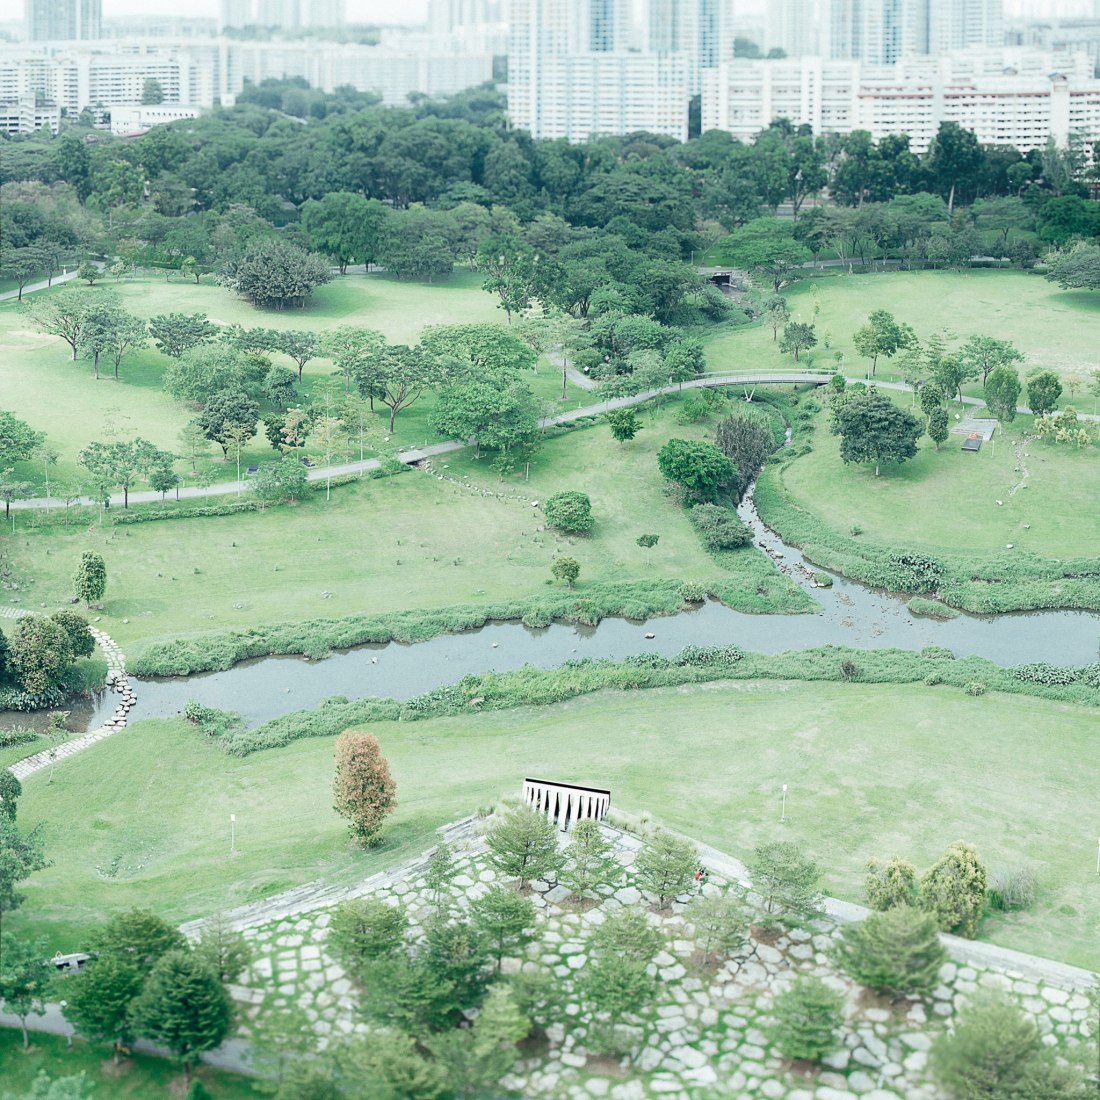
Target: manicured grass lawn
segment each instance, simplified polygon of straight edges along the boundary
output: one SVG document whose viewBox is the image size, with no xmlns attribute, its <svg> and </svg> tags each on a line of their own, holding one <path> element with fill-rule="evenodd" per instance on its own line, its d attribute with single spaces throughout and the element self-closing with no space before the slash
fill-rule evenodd
<svg viewBox="0 0 1100 1100">
<path fill-rule="evenodd" d="M 629 812 L 651 811 L 659 821 L 743 857 L 764 840 L 789 839 L 806 848 L 823 866 L 828 893 L 859 901 L 866 858 L 902 854 L 923 869 L 956 838 L 975 842 L 991 870 L 1031 863 L 1039 869 L 1040 897 L 1034 911 L 987 922 L 985 935 L 1004 945 L 1095 968 L 1100 885 L 1094 873 L 1097 763 L 1093 710 L 1018 696 L 967 697 L 953 688 L 741 682 L 590 696 L 551 707 L 374 726 L 397 782 L 399 806 L 381 851 L 356 852 L 331 807 L 332 741 L 304 741 L 241 759 L 227 757 L 182 722 L 143 721 L 59 766 L 52 786 L 41 775 L 28 779 L 19 812 L 24 825 L 46 819 L 52 866 L 29 879 L 25 906 L 11 923 L 46 933 L 51 948 L 78 948 L 89 925 L 117 908 L 149 904 L 172 919 L 186 919 L 315 879 L 352 881 L 427 845 L 432 828 L 517 792 L 522 778 L 532 774 L 611 787 L 615 806 Z M 238 856 L 229 856 L 229 813 L 236 813 Z M 781 784 L 789 784 L 786 824 L 779 824 Z"/>
<path fill-rule="evenodd" d="M 89 360 L 70 361 L 68 347 L 58 339 L 37 333 L 14 301 L 0 303 L 0 406 L 13 411 L 47 434 L 60 457 L 50 480 L 80 480 L 84 471 L 76 464 L 79 450 L 91 440 L 141 435 L 165 450 L 178 450 L 176 434 L 195 412 L 161 390 L 161 380 L 169 359 L 150 347 L 125 358 L 116 384 L 107 369 L 97 383 Z M 345 276 L 319 289 L 307 310 L 260 311 L 218 286 L 152 277 L 106 284 L 133 313 L 145 318 L 164 312 L 203 312 L 219 323 L 280 329 L 297 328 L 324 331 L 346 324 L 376 328 L 394 342 L 414 342 L 422 328 L 431 324 L 504 321 L 503 313 L 495 307 L 495 299 L 481 289 L 478 275 L 460 273 L 434 284 L 405 283 L 380 274 Z M 420 442 L 435 434 L 411 415 L 399 423 L 398 442 Z M 262 431 L 242 455 L 242 461 L 269 461 L 274 455 Z M 332 371 L 327 359 L 311 362 L 304 378 L 307 393 L 311 382 Z M 561 376 L 546 364 L 544 389 L 549 397 Z M 21 476 L 41 480 L 42 472 L 29 464 L 19 470 Z M 231 475 L 220 462 L 214 465 L 222 481 Z M 275 361 L 290 365 L 286 358 L 276 354 Z"/>
<path fill-rule="evenodd" d="M 946 329 L 961 342 L 971 335 L 989 335 L 1013 341 L 1028 358 L 1021 374 L 1034 367 L 1087 374 L 1098 367 L 1096 349 L 1100 344 L 1100 292 L 1063 291 L 1040 276 L 1016 271 L 979 270 L 963 272 L 897 272 L 851 275 L 827 272 L 792 285 L 783 292 L 794 320 L 815 323 L 820 344 L 811 353 L 814 368 L 836 370 L 835 351 L 843 351 L 843 371 L 853 377 L 870 371 L 871 362 L 858 356 L 851 337 L 875 309 L 885 309 L 912 326 L 922 341 Z M 770 327 L 758 325 L 726 332 L 707 343 L 708 369 L 716 371 L 794 366 L 792 356 L 780 354 Z M 898 371 L 888 362 L 879 361 L 878 375 L 887 380 L 897 379 Z M 1092 401 L 1079 394 L 1077 399 L 1080 409 L 1091 412 Z"/>
<path fill-rule="evenodd" d="M 660 414 L 642 413 L 643 428 L 635 440 L 620 447 L 603 424 L 568 432 L 549 440 L 532 461 L 529 482 L 522 469 L 503 483 L 487 462 L 465 451 L 438 459 L 437 471 L 462 483 L 457 485 L 418 471 L 337 488 L 327 503 L 319 491 L 300 504 L 240 515 L 132 525 L 29 528 L 30 518 L 20 517 L 21 530 L 6 542 L 20 590 L 4 597 L 31 606 L 64 603 L 71 591 L 71 573 L 83 549 L 103 553 L 110 573 L 103 627 L 126 646 L 140 639 L 218 627 L 508 599 L 545 590 L 553 555 L 564 551 L 581 562 L 580 596 L 586 583 L 666 576 L 686 580 L 707 580 L 723 571 L 702 548 L 684 513 L 665 497 L 654 454 L 669 435 L 697 437 L 713 430 L 712 425 L 676 425 L 674 401 L 666 401 Z M 530 502 L 564 489 L 580 489 L 591 496 L 597 526 L 582 539 L 539 529 L 543 521 Z M 660 544 L 649 553 L 635 543 L 647 531 L 660 535 Z"/>
<path fill-rule="evenodd" d="M 931 552 L 942 549 L 981 554 L 1005 550 L 1006 544 L 1048 558 L 1094 556 L 1100 548 L 1100 448 L 1093 446 L 1079 449 L 1036 440 L 1024 444 L 1021 437 L 1033 418 L 1021 415 L 975 454 L 961 452 L 961 436 L 950 436 L 938 454 L 929 438 L 923 436 L 917 457 L 904 463 L 885 465 L 876 479 L 873 466 L 844 465 L 839 456 L 839 438 L 831 434 L 821 413 L 810 453 L 797 458 L 779 474 L 783 486 L 800 505 L 844 535 L 858 525 L 866 539 Z M 910 399 L 899 393 L 889 394 L 907 408 Z"/>
<path fill-rule="evenodd" d="M 51 1079 L 82 1074 L 95 1088 L 93 1095 L 100 1100 L 123 1098 L 142 1100 L 184 1094 L 177 1084 L 183 1080 L 176 1062 L 136 1053 L 117 1068 L 110 1065 L 110 1046 L 99 1046 L 75 1040 L 70 1048 L 64 1038 L 41 1033 L 32 1034 L 32 1050 L 23 1052 L 21 1033 L 15 1029 L 0 1029 L 0 1082 L 5 1090 L 19 1096 L 28 1093 L 40 1070 L 45 1070 Z M 193 1072 L 193 1078 L 200 1079 L 216 1100 L 254 1100 L 257 1094 L 251 1079 L 201 1065 Z"/>
</svg>

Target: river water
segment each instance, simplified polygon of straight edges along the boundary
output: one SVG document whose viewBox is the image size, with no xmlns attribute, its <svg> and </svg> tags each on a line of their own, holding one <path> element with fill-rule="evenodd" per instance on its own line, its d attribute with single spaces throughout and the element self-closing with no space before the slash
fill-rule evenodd
<svg viewBox="0 0 1100 1100">
<path fill-rule="evenodd" d="M 749 494 L 739 511 L 783 571 L 812 594 L 821 607 L 818 614 L 751 615 L 733 611 L 714 601 L 674 615 L 641 622 L 608 618 L 595 627 L 558 624 L 535 630 L 518 623 L 499 623 L 414 644 L 366 645 L 315 662 L 299 657 L 269 657 L 243 662 L 226 671 L 171 679 L 131 680 L 139 697 L 134 718 L 175 716 L 189 700 L 240 712 L 251 725 L 293 710 L 312 707 L 330 695 L 408 698 L 468 675 L 517 669 L 526 664 L 552 668 L 573 657 L 621 659 L 647 650 L 671 657 L 688 644 L 736 644 L 747 650 L 769 653 L 834 644 L 868 649 L 893 647 L 917 650 L 932 644 L 949 648 L 958 656 L 979 655 L 1005 667 L 1034 660 L 1076 666 L 1096 661 L 1100 650 L 1100 613 L 1069 611 L 1044 611 L 985 617 L 966 615 L 944 621 L 912 617 L 903 600 L 834 575 L 832 588 L 813 588 L 811 577 L 817 570 L 760 523 Z M 116 697 L 110 692 L 71 707 L 70 729 L 93 728 L 113 712 Z M 27 716 L 0 715 L 0 726 L 26 722 Z"/>
</svg>

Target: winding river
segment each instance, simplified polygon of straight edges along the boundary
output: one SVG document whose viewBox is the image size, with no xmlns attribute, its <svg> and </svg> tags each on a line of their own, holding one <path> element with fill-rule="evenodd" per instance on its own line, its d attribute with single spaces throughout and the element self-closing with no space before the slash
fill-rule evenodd
<svg viewBox="0 0 1100 1100">
<path fill-rule="evenodd" d="M 810 592 L 821 608 L 819 614 L 753 615 L 733 611 L 712 600 L 695 609 L 642 622 L 607 618 L 596 627 L 556 624 L 536 630 L 517 623 L 499 623 L 414 644 L 365 645 L 315 662 L 299 657 L 270 657 L 243 662 L 226 671 L 171 679 L 131 680 L 139 699 L 133 718 L 173 716 L 190 700 L 240 712 L 251 726 L 291 710 L 313 707 L 330 695 L 408 698 L 470 674 L 517 669 L 526 664 L 552 668 L 573 657 L 620 659 L 647 650 L 671 657 L 688 644 L 737 644 L 748 650 L 770 653 L 830 644 L 870 649 L 892 647 L 917 650 L 932 644 L 950 648 L 958 655 L 979 655 L 1005 667 L 1033 660 L 1075 666 L 1098 660 L 1100 613 L 1077 611 L 1043 611 L 984 617 L 964 615 L 944 621 L 912 617 L 903 600 L 836 576 L 830 588 L 812 588 L 812 571 L 798 550 L 785 544 L 760 521 L 749 493 L 738 512 L 753 528 L 756 539 L 791 578 Z M 108 692 L 95 700 L 73 706 L 69 728 L 93 728 L 110 715 L 116 700 Z"/>
</svg>

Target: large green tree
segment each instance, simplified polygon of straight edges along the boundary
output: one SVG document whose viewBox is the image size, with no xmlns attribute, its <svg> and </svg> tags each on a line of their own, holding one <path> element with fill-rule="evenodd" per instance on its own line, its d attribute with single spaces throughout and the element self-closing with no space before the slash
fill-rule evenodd
<svg viewBox="0 0 1100 1100">
<path fill-rule="evenodd" d="M 246 439 L 256 435 L 259 407 L 253 399 L 241 390 L 228 389 L 214 394 L 197 418 L 197 422 L 202 428 L 207 438 L 216 443 L 222 448 L 223 456 L 228 457 L 229 448 L 242 436 Z"/>
<path fill-rule="evenodd" d="M 916 338 L 911 326 L 897 322 L 891 313 L 885 310 L 876 310 L 871 313 L 868 323 L 856 331 L 853 337 L 854 345 L 859 354 L 872 360 L 872 377 L 876 373 L 877 361 L 880 356 L 888 359 L 914 344 Z"/>
<path fill-rule="evenodd" d="M 811 260 L 811 252 L 795 238 L 792 225 L 778 218 L 760 218 L 749 222 L 715 244 L 713 252 L 716 263 L 732 265 L 770 282 L 777 295 L 784 284 L 798 279 L 802 267 Z"/>
<path fill-rule="evenodd" d="M 1046 415 L 1054 410 L 1061 395 L 1063 387 L 1060 379 L 1054 372 L 1047 370 L 1038 370 L 1029 374 L 1027 380 L 1027 389 L 1028 405 L 1031 411 L 1037 416 Z"/>
<path fill-rule="evenodd" d="M 556 825 L 545 815 L 525 805 L 508 810 L 495 818 L 486 839 L 490 863 L 505 876 L 518 879 L 521 889 L 532 878 L 554 879 L 561 870 L 564 860 L 558 845 Z"/>
<path fill-rule="evenodd" d="M 912 413 L 872 389 L 865 394 L 850 398 L 843 406 L 837 416 L 837 431 L 841 438 L 840 455 L 845 463 L 875 463 L 875 476 L 879 475 L 881 462 L 903 462 L 917 454 L 917 441 L 922 433 L 922 425 Z"/>
<path fill-rule="evenodd" d="M 16 890 L 16 885 L 35 872 L 48 866 L 44 845 L 44 825 L 40 823 L 24 833 L 19 827 L 14 818 L 0 813 L 0 928 L 2 924 L 4 914 L 12 912 L 22 904 L 25 896 Z"/>
<path fill-rule="evenodd" d="M 149 332 L 158 350 L 174 359 L 178 359 L 188 350 L 209 342 L 217 335 L 217 329 L 203 313 L 188 314 L 180 313 L 170 313 L 152 316 L 148 323 Z"/>
<path fill-rule="evenodd" d="M 107 955 L 89 962 L 80 973 L 66 983 L 64 1015 L 80 1035 L 95 1041 L 111 1041 L 114 1049 L 114 1062 L 118 1063 L 122 1047 L 128 1044 L 132 1036 L 130 1009 L 143 987 L 144 974 L 131 963 L 116 956 Z"/>
<path fill-rule="evenodd" d="M 783 920 L 809 919 L 821 913 L 822 899 L 819 889 L 821 873 L 816 863 L 791 842 L 770 842 L 757 846 L 746 863 L 754 891 L 759 896 L 761 909 L 768 918 Z"/>
<path fill-rule="evenodd" d="M 181 1059 L 186 1083 L 190 1078 L 191 1065 L 201 1052 L 218 1047 L 229 1033 L 233 1020 L 232 1002 L 224 986 L 212 969 L 191 951 L 185 949 L 168 952 L 154 966 L 141 993 L 133 1004 L 132 1015 L 134 1029 L 139 1035 L 164 1045 Z"/>
<path fill-rule="evenodd" d="M 842 928 L 837 948 L 837 959 L 843 969 L 857 981 L 875 991 L 897 997 L 927 994 L 939 983 L 939 969 L 947 960 L 947 951 L 939 939 L 935 919 L 921 910 L 903 905 L 873 913 L 865 919 Z"/>
<path fill-rule="evenodd" d="M 46 993 L 51 975 L 46 961 L 44 945 L 4 931 L 0 936 L 0 1004 L 19 1019 L 25 1051 L 30 1046 L 26 1020 L 33 1013 L 40 1015 L 44 1014 Z"/>
<path fill-rule="evenodd" d="M 1076 289 L 1095 290 L 1100 289 L 1100 245 L 1085 242 L 1081 242 L 1057 258 L 1048 272 L 1046 277 L 1056 282 L 1064 289 Z"/>
<path fill-rule="evenodd" d="M 259 238 L 251 243 L 239 257 L 231 257 L 223 263 L 219 278 L 221 283 L 260 308 L 284 309 L 305 307 L 315 288 L 330 281 L 331 275 L 328 265 L 324 259 L 280 238 Z"/>
<path fill-rule="evenodd" d="M 974 938 L 985 907 L 988 880 L 987 871 L 975 847 L 962 841 L 957 841 L 950 845 L 941 857 L 921 878 L 917 900 L 920 908 L 932 914 L 940 930 L 957 934 L 969 938 Z"/>
<path fill-rule="evenodd" d="M 1019 374 L 1009 366 L 997 366 L 990 372 L 984 383 L 984 396 L 987 407 L 1002 422 L 1011 422 L 1015 418 L 1021 390 Z"/>
<path fill-rule="evenodd" d="M 691 499 L 712 501 L 737 481 L 737 471 L 727 456 L 716 445 L 700 440 L 684 440 L 675 438 L 667 441 L 658 452 L 657 461 L 660 472 L 668 480 L 681 485 Z"/>
<path fill-rule="evenodd" d="M 128 508 L 128 494 L 135 481 L 147 474 L 156 461 L 155 456 L 159 453 L 153 444 L 139 437 L 133 440 L 108 443 L 92 442 L 80 452 L 79 459 L 93 481 L 98 491 L 106 500 L 112 489 L 121 488 L 124 494 L 124 508 Z"/>
</svg>

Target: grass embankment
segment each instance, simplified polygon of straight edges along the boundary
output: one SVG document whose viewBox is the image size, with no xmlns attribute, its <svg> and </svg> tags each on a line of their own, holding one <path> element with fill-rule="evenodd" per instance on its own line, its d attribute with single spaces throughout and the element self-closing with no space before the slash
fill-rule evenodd
<svg viewBox="0 0 1100 1100">
<path fill-rule="evenodd" d="M 867 583 L 893 588 L 888 560 L 893 553 L 921 553 L 935 558 L 945 569 L 937 594 L 946 604 L 976 612 L 999 612 L 1037 608 L 1100 608 L 1100 511 L 1094 505 L 1100 494 L 1100 452 L 1095 445 L 1079 450 L 1035 439 L 1024 440 L 1031 417 L 1019 417 L 976 454 L 962 453 L 960 436 L 952 436 L 938 453 L 925 437 L 915 458 L 902 464 L 887 464 L 878 478 L 870 466 L 845 465 L 840 458 L 839 439 L 828 431 L 825 411 L 808 420 L 796 415 L 797 434 L 790 452 L 781 452 L 760 477 L 755 500 L 762 519 L 816 563 Z M 909 406 L 904 394 L 889 394 L 900 404 Z"/>
<path fill-rule="evenodd" d="M 819 343 L 797 368 L 836 371 L 835 351 L 843 352 L 842 371 L 855 378 L 871 371 L 871 363 L 856 352 L 851 338 L 875 309 L 886 309 L 899 321 L 911 325 L 922 342 L 945 329 L 961 342 L 972 335 L 989 335 L 1012 341 L 1028 358 L 1023 370 L 1038 367 L 1088 376 L 1096 367 L 1096 348 L 1100 343 L 1100 293 L 1062 290 L 1038 275 L 1014 271 L 892 271 L 848 276 L 845 269 L 826 269 L 783 290 L 793 319 L 815 324 Z M 784 367 L 796 369 L 792 356 L 780 353 L 769 326 L 755 325 L 724 332 L 707 341 L 708 370 L 716 371 Z M 894 364 L 880 359 L 877 375 L 885 380 L 902 380 Z M 1077 395 L 1080 410 L 1092 412 L 1093 399 Z M 980 397 L 980 386 L 965 391 Z"/>
<path fill-rule="evenodd" d="M 70 1048 L 64 1038 L 41 1033 L 32 1034 L 32 1049 L 24 1053 L 20 1032 L 16 1029 L 0 1029 L 0 1063 L 3 1067 L 2 1082 L 5 1091 L 20 1096 L 29 1094 L 37 1074 L 43 1069 L 52 1079 L 83 1074 L 94 1090 L 93 1095 L 101 1100 L 124 1098 L 139 1100 L 183 1094 L 181 1073 L 176 1064 L 161 1058 L 139 1054 L 126 1058 L 118 1068 L 111 1064 L 109 1047 L 75 1040 Z M 199 1064 L 192 1077 L 200 1080 L 216 1100 L 255 1100 L 257 1093 L 251 1079 Z M 58 982 L 57 997 L 63 996 L 63 983 Z"/>
<path fill-rule="evenodd" d="M 676 425 L 676 401 L 666 401 L 661 409 L 644 412 L 638 438 L 620 447 L 604 424 L 564 431 L 547 440 L 531 462 L 529 481 L 522 471 L 503 481 L 470 451 L 445 456 L 436 462 L 438 478 L 422 472 L 340 487 L 327 502 L 323 493 L 312 493 L 300 505 L 247 514 L 134 525 L 26 528 L 6 540 L 21 602 L 63 604 L 71 590 L 70 575 L 83 549 L 104 555 L 110 577 L 102 625 L 134 657 L 137 643 L 200 631 L 250 629 L 267 624 L 455 607 L 477 608 L 517 603 L 532 607 L 564 597 L 583 600 L 599 586 L 641 583 L 638 593 L 665 586 L 654 611 L 667 610 L 671 582 L 704 583 L 744 610 L 807 610 L 811 602 L 757 550 L 742 550 L 718 563 L 702 548 L 686 514 L 666 497 L 654 455 L 669 436 L 700 437 L 714 430 L 710 424 Z M 547 530 L 532 503 L 564 489 L 580 489 L 591 497 L 596 526 L 582 538 Z M 563 553 L 581 562 L 580 581 L 574 591 L 550 582 L 550 561 Z M 651 532 L 661 537 L 652 552 L 637 546 L 638 535 Z"/>
<path fill-rule="evenodd" d="M 926 867 L 956 838 L 973 841 L 993 869 L 1031 862 L 1040 867 L 1040 898 L 1033 911 L 989 921 L 982 933 L 997 943 L 1087 966 L 1097 966 L 1095 930 L 1100 908 L 1092 819 L 1099 776 L 1095 709 L 1021 696 L 968 697 L 954 688 L 756 681 L 602 693 L 553 705 L 423 721 L 372 723 L 397 781 L 399 805 L 380 850 L 363 853 L 350 846 L 344 824 L 331 809 L 332 738 L 306 740 L 244 758 L 228 757 L 183 721 L 142 721 L 59 766 L 52 786 L 43 775 L 29 778 L 19 811 L 24 825 L 45 819 L 51 866 L 27 881 L 27 901 L 11 924 L 47 935 L 50 949 L 79 947 L 93 924 L 127 905 L 151 905 L 175 921 L 202 915 L 312 880 L 352 882 L 429 844 L 432 829 L 515 791 L 524 774 L 611 786 L 616 807 L 649 812 L 670 826 L 743 857 L 762 840 L 790 839 L 807 848 L 826 871 L 825 886 L 834 895 L 859 901 L 864 860 L 897 852 Z M 229 813 L 237 814 L 237 857 L 229 855 Z M 779 823 L 781 784 L 788 783 L 787 822 Z"/>
</svg>

